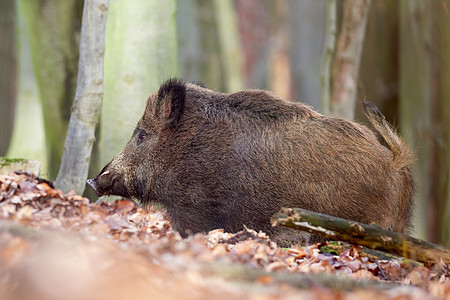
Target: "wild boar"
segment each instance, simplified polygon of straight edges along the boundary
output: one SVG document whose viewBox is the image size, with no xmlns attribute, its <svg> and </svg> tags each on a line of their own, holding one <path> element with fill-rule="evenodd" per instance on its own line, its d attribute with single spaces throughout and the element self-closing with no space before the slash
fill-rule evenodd
<svg viewBox="0 0 450 300">
<path fill-rule="evenodd" d="M 174 228 L 184 236 L 188 233 L 205 232 L 219 228 L 229 232 L 240 231 L 244 226 L 265 232 L 276 240 L 284 239 L 288 229 L 272 228 L 269 218 L 282 207 L 296 207 L 366 223 L 373 222 L 384 228 L 400 232 L 407 232 L 410 226 L 414 186 L 410 169 L 411 153 L 374 104 L 364 103 L 366 115 L 381 136 L 381 143 L 374 132 L 360 124 L 322 115 L 303 104 L 284 100 L 267 91 L 249 90 L 228 94 L 221 93 L 177 79 L 171 79 L 162 84 L 158 90 L 148 98 L 144 114 L 126 146 L 95 178 L 87 181 L 99 196 L 109 194 L 135 198 L 145 203 L 159 203 L 165 208 Z"/>
</svg>

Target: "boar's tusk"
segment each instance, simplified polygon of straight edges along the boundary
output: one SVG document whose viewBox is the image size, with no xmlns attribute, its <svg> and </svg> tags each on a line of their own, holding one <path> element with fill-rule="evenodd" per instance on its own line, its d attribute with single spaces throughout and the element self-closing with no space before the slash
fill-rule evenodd
<svg viewBox="0 0 450 300">
<path fill-rule="evenodd" d="M 104 175 L 106 175 L 110 173 L 109 169 L 108 171 L 107 169 L 105 172 L 99 175 L 99 178 L 103 176 Z"/>
</svg>

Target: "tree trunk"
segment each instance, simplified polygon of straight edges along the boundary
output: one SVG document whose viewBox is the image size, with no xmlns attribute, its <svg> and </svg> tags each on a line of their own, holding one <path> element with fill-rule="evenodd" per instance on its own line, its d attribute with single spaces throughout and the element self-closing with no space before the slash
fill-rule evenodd
<svg viewBox="0 0 450 300">
<path fill-rule="evenodd" d="M 309 0 L 300 1 L 296 0 L 288 0 L 289 14 L 288 13 L 290 33 L 289 31 L 291 48 L 290 49 L 291 72 L 292 84 L 292 97 L 296 100 L 311 105 L 317 109 L 320 107 L 320 72 L 321 56 L 324 44 L 325 22 L 325 1 Z"/>
<path fill-rule="evenodd" d="M 219 91 L 227 91 L 228 81 L 226 77 L 226 71 L 223 58 L 226 59 L 226 55 L 222 53 L 222 46 L 218 22 L 218 18 L 216 18 L 216 6 L 215 1 L 205 0 L 178 0 L 177 15 L 178 40 L 179 44 L 178 52 L 180 76 L 185 80 L 203 82 L 208 88 Z M 229 71 L 235 73 L 234 67 L 230 66 Z M 222 5 L 229 6 L 220 2 L 219 6 Z M 228 31 L 227 27 L 222 30 Z M 235 64 L 234 60 L 231 64 Z"/>
<path fill-rule="evenodd" d="M 435 127 L 433 131 L 436 135 L 436 183 L 434 186 L 436 201 L 435 212 L 436 210 L 436 222 L 435 226 L 436 236 L 436 242 L 440 243 L 446 247 L 450 247 L 450 148 L 450 54 L 450 15 L 448 11 L 450 8 L 450 0 L 434 2 L 435 14 L 433 14 L 437 23 L 438 39 L 437 45 L 439 66 L 438 90 L 436 110 Z"/>
<path fill-rule="evenodd" d="M 399 40 L 399 19 L 398 15 L 399 3 L 397 0 L 389 0 L 387 1 L 373 1 L 370 8 L 367 23 L 366 35 L 362 52 L 359 77 L 362 88 L 359 95 L 359 99 L 365 99 L 375 104 L 385 116 L 389 123 L 398 126 L 399 82 L 398 74 L 399 72 L 399 46 L 397 41 Z M 365 118 L 362 106 L 362 101 L 356 101 L 355 120 L 364 120 Z"/>
<path fill-rule="evenodd" d="M 431 38 L 431 23 L 432 17 L 430 4 L 421 0 L 401 0 L 400 5 L 400 110 L 401 131 L 411 149 L 415 150 L 416 161 L 413 167 L 417 186 L 416 200 L 414 220 L 415 235 L 420 238 L 429 239 L 428 231 L 429 215 L 430 210 L 429 205 L 434 201 L 430 201 L 431 186 L 430 186 L 432 142 L 431 113 L 431 104 L 434 99 L 432 81 L 434 76 L 432 67 L 430 49 L 434 48 Z"/>
<path fill-rule="evenodd" d="M 261 59 L 267 64 L 268 72 L 268 89 L 276 95 L 285 99 L 292 99 L 293 87 L 297 85 L 293 84 L 291 76 L 292 70 L 292 65 L 290 60 L 291 48 L 291 41 L 288 35 L 289 27 L 288 17 L 290 14 L 288 1 L 272 1 L 267 3 L 266 4 L 266 8 L 270 13 L 271 22 L 270 29 L 272 36 L 268 41 L 266 46 L 268 49 L 266 58 L 262 57 Z"/>
<path fill-rule="evenodd" d="M 353 120 L 354 116 L 355 100 L 357 92 L 358 74 L 365 33 L 366 23 L 370 4 L 370 0 L 346 0 L 344 7 L 344 12 L 341 30 L 338 41 L 337 49 L 332 71 L 332 81 L 331 104 L 330 111 L 332 116 L 344 118 L 348 120 Z"/>
<path fill-rule="evenodd" d="M 77 88 L 65 144 L 63 158 L 55 185 L 66 193 L 73 188 L 77 194 L 82 195 L 84 191 L 89 168 L 90 159 L 93 145 L 95 141 L 95 130 L 99 119 L 103 94 L 103 61 L 105 49 L 105 30 L 109 4 L 109 0 L 86 0 L 84 4 L 83 16 L 81 32 L 80 53 Z"/>
<path fill-rule="evenodd" d="M 243 63 L 243 69 L 245 87 L 250 88 L 267 89 L 269 85 L 268 63 L 274 37 L 273 33 L 279 31 L 278 29 L 280 22 L 273 22 L 278 20 L 277 15 L 276 5 L 283 4 L 285 1 L 267 1 L 263 2 L 258 0 L 237 0 L 235 2 L 239 28 L 239 34 L 242 47 Z"/>
<path fill-rule="evenodd" d="M 220 54 L 224 73 L 225 91 L 228 92 L 235 92 L 243 89 L 243 77 L 242 52 L 237 25 L 237 20 L 235 11 L 235 7 L 232 0 L 223 0 L 219 1 L 213 1 L 218 32 L 220 48 Z"/>
<path fill-rule="evenodd" d="M 16 95 L 16 84 L 17 80 L 16 76 L 15 35 L 15 0 L 1 0 L 0 5 L 0 88 L 0 156 L 5 155 L 9 145 L 12 132 L 12 128 L 14 120 L 14 116 Z"/>
<path fill-rule="evenodd" d="M 18 73 L 17 80 L 17 97 L 12 137 L 8 148 L 7 157 L 19 157 L 41 161 L 41 176 L 48 177 L 46 147 L 44 132 L 43 111 L 35 76 L 33 75 L 33 71 L 28 34 L 26 28 L 25 19 L 21 5 L 21 1 L 18 0 L 16 8 L 17 17 L 16 28 L 16 41 L 17 69 Z"/>
<path fill-rule="evenodd" d="M 39 1 L 31 0 L 20 0 L 19 2 L 24 12 L 29 35 L 34 71 L 40 92 L 43 109 L 48 160 L 49 176 L 53 179 L 57 174 L 63 149 L 63 141 L 65 137 L 70 111 L 75 89 L 75 81 L 77 69 L 78 47 L 74 34 L 79 31 L 77 11 L 77 5 L 81 2 L 77 0 L 43 0 Z"/>
<path fill-rule="evenodd" d="M 201 81 L 207 83 L 201 75 L 202 64 L 205 54 L 200 44 L 201 36 L 201 28 L 199 20 L 200 7 L 198 0 L 177 0 L 177 26 L 179 74 L 182 79 L 189 81 Z"/>
<path fill-rule="evenodd" d="M 136 1 L 112 1 L 110 7 L 106 32 L 106 42 L 104 88 L 104 95 L 101 115 L 100 140 L 99 150 L 101 165 L 106 164 L 122 149 L 131 135 L 137 122 L 144 112 L 146 100 L 151 93 L 156 91 L 162 81 L 177 75 L 176 4 L 176 0 L 166 0 L 163 5 L 158 0 Z"/>
<path fill-rule="evenodd" d="M 331 80 L 330 71 L 335 52 L 336 44 L 337 20 L 337 5 L 336 0 L 327 0 L 326 11 L 326 21 L 325 44 L 322 57 L 320 81 L 321 85 L 321 92 L 320 111 L 324 114 L 329 115 L 330 111 L 330 86 Z"/>
</svg>

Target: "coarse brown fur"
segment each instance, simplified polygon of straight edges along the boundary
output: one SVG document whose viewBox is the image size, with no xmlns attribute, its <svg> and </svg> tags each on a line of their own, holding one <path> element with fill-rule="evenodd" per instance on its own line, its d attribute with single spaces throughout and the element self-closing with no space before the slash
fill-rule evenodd
<svg viewBox="0 0 450 300">
<path fill-rule="evenodd" d="M 102 171 L 99 176 L 90 181 L 98 195 L 111 194 L 134 197 L 146 203 L 157 202 L 165 206 L 175 229 L 184 235 L 188 232 L 206 232 L 219 227 L 234 233 L 245 226 L 264 231 L 276 239 L 296 240 L 289 229 L 272 228 L 268 219 L 282 207 L 298 207 L 365 223 L 374 222 L 384 228 L 406 233 L 411 225 L 413 181 L 409 167 L 411 156 L 408 149 L 373 104 L 365 103 L 366 114 L 389 147 L 382 146 L 372 131 L 360 124 L 319 114 L 306 105 L 284 100 L 269 92 L 258 90 L 248 90 L 230 94 L 219 93 L 194 84 L 187 84 L 180 80 L 173 79 L 164 83 L 157 92 L 149 97 L 145 112 L 128 144 Z"/>
</svg>

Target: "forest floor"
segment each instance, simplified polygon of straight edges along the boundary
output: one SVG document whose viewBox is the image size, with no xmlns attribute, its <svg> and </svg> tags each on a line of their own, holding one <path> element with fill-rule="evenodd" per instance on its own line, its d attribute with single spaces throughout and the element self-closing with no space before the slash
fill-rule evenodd
<svg viewBox="0 0 450 300">
<path fill-rule="evenodd" d="M 0 299 L 153 299 L 283 299 L 450 299 L 450 281 L 449 266 L 443 264 L 425 265 L 396 258 L 380 259 L 366 254 L 361 246 L 336 243 L 317 244 L 304 247 L 280 248 L 264 234 L 248 229 L 232 234 L 217 230 L 204 234 L 197 234 L 184 239 L 173 230 L 163 214 L 151 208 L 145 209 L 128 200 L 119 200 L 115 202 L 90 203 L 88 199 L 72 193 L 64 194 L 59 190 L 53 189 L 49 183 L 25 174 L 0 175 Z"/>
</svg>

